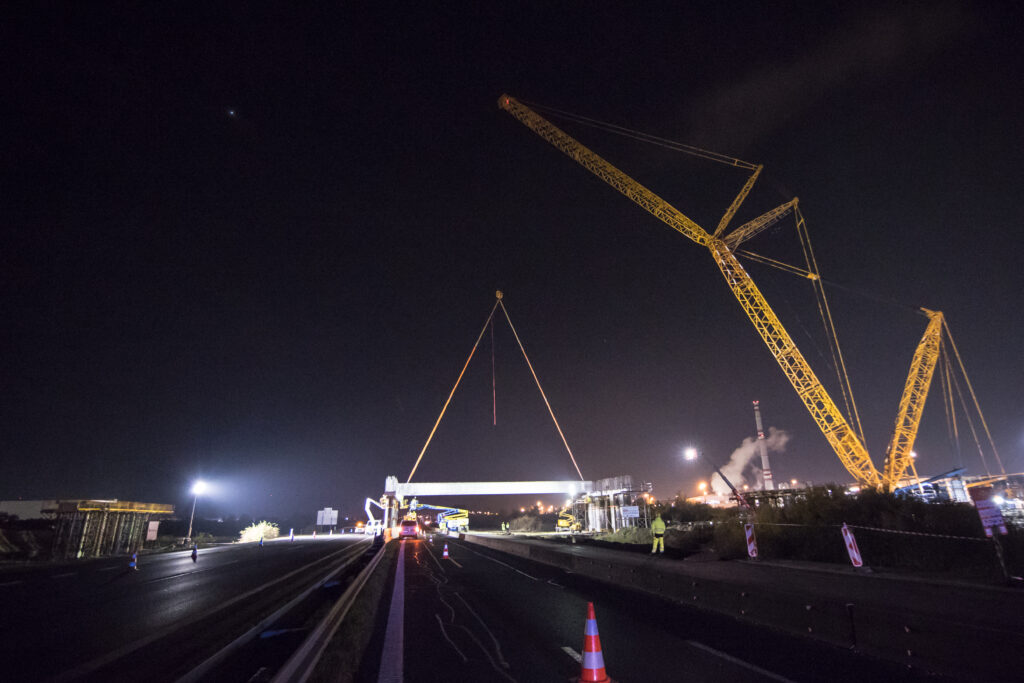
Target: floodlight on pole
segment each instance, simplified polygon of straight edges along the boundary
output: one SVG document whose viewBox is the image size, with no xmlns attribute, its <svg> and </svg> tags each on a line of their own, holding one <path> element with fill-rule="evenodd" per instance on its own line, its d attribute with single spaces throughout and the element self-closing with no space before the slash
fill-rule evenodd
<svg viewBox="0 0 1024 683">
<path fill-rule="evenodd" d="M 684 450 L 684 456 L 685 460 L 692 461 L 697 459 L 699 454 L 697 449 L 693 447 L 689 447 Z"/>
<path fill-rule="evenodd" d="M 201 480 L 197 480 L 192 486 L 191 491 L 194 495 L 193 507 L 191 512 L 189 528 L 187 536 L 188 543 L 192 543 L 192 534 L 194 517 L 198 496 L 205 492 L 207 489 L 207 484 Z"/>
</svg>

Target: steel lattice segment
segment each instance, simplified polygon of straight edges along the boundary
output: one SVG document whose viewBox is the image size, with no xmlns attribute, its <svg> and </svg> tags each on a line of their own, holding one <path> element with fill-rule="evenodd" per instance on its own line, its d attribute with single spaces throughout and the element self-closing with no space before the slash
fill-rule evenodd
<svg viewBox="0 0 1024 683">
<path fill-rule="evenodd" d="M 912 463 L 912 450 L 920 422 L 921 416 L 940 353 L 943 324 L 943 316 L 941 312 L 922 309 L 930 319 L 924 335 L 915 352 L 908 377 L 900 402 L 893 435 L 888 448 L 884 470 L 884 477 L 886 485 L 891 488 L 896 488 L 900 480 L 909 473 Z"/>
<path fill-rule="evenodd" d="M 707 246 L 712 238 L 704 229 L 657 195 L 635 181 L 629 176 L 530 109 L 513 98 L 503 94 L 499 101 L 499 106 L 507 111 L 518 120 L 575 161 L 671 227 L 699 244 Z"/>
<path fill-rule="evenodd" d="M 830 397 L 761 293 L 723 240 L 712 237 L 701 227 L 658 196 L 520 102 L 503 94 L 498 104 L 518 120 L 568 156 L 674 229 L 698 243 L 709 248 L 729 286 L 843 465 L 858 482 L 871 487 L 880 487 L 883 482 L 866 449 Z M 783 206 L 765 215 L 770 219 L 775 212 L 781 214 L 792 208 L 792 204 Z"/>
<path fill-rule="evenodd" d="M 723 242 L 715 240 L 709 248 L 730 288 L 802 401 L 848 472 L 864 485 L 878 487 L 881 483 L 881 478 L 866 449 L 849 425 L 753 281 L 733 254 Z"/>
</svg>

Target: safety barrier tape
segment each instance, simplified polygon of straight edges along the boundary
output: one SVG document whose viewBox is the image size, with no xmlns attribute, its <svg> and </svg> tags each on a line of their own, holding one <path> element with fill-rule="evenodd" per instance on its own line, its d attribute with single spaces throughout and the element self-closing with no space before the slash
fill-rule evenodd
<svg viewBox="0 0 1024 683">
<path fill-rule="evenodd" d="M 929 533 L 890 529 L 848 524 L 848 528 L 866 530 L 903 535 L 966 540 L 984 542 L 988 541 L 988 538 L 980 537 L 971 537 L 955 535 Z M 752 522 L 756 526 L 777 526 L 784 527 L 823 528 L 841 528 L 843 525 L 813 525 L 788 523 Z"/>
</svg>

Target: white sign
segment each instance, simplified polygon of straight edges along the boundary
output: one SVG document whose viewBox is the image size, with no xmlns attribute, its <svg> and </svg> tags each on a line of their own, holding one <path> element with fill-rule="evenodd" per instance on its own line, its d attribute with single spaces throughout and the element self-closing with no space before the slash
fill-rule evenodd
<svg viewBox="0 0 1024 683">
<path fill-rule="evenodd" d="M 337 524 L 338 515 L 338 511 L 327 506 L 325 509 L 317 511 L 317 520 L 316 524 L 319 526 L 333 526 Z"/>
<path fill-rule="evenodd" d="M 158 521 L 149 521 L 146 539 L 148 541 L 153 541 L 157 540 L 158 529 L 160 522 Z"/>
<path fill-rule="evenodd" d="M 621 514 L 623 519 L 632 518 L 639 518 L 639 506 L 621 506 Z"/>
</svg>

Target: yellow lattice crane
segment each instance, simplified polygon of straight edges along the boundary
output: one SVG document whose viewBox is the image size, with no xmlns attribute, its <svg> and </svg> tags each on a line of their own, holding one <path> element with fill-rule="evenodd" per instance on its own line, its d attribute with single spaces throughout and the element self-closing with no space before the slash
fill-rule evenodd
<svg viewBox="0 0 1024 683">
<path fill-rule="evenodd" d="M 831 398 L 762 294 L 736 257 L 734 250 L 742 243 L 770 225 L 797 206 L 796 199 L 770 211 L 725 235 L 724 231 L 751 189 L 762 167 L 737 160 L 729 160 L 732 164 L 753 172 L 712 235 L 667 202 L 519 101 L 507 95 L 501 95 L 499 106 L 562 152 L 662 221 L 701 246 L 708 248 L 728 285 L 845 468 L 861 485 L 876 488 L 891 488 L 910 465 L 910 454 L 925 399 L 937 360 L 942 318 L 940 313 L 925 311 L 932 320 L 915 356 L 904 392 L 884 474 L 876 469 L 862 441 Z M 817 274 L 808 274 L 813 280 Z"/>
<path fill-rule="evenodd" d="M 920 422 L 921 415 L 939 357 L 941 348 L 941 336 L 944 323 L 942 312 L 921 309 L 930 319 L 924 335 L 915 352 L 908 377 L 900 402 L 893 435 L 886 452 L 883 479 L 888 488 L 895 488 L 913 466 L 912 458 L 913 446 Z"/>
</svg>

